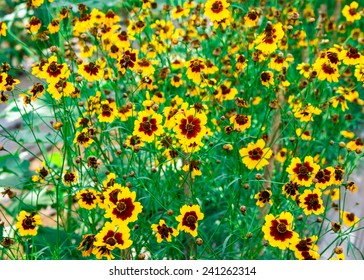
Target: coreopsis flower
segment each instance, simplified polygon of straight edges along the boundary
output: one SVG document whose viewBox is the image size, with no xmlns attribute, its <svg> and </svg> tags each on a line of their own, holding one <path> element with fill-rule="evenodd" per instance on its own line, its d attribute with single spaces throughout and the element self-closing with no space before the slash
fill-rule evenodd
<svg viewBox="0 0 364 280">
<path fill-rule="evenodd" d="M 111 26 L 117 24 L 121 21 L 120 17 L 116 14 L 115 13 L 115 12 L 110 9 L 109 9 L 104 16 L 103 21 L 103 23 L 107 26 Z"/>
<path fill-rule="evenodd" d="M 29 89 L 28 94 L 30 94 L 32 102 L 37 100 L 37 98 L 42 97 L 45 91 L 44 85 L 40 83 L 36 83 Z"/>
<path fill-rule="evenodd" d="M 177 88 L 181 86 L 183 83 L 182 74 L 177 74 L 179 75 L 173 75 L 171 78 L 170 82 L 172 86 Z"/>
<path fill-rule="evenodd" d="M 151 228 L 156 234 L 157 242 L 160 243 L 164 240 L 168 241 L 166 242 L 171 242 L 172 240 L 172 236 L 176 237 L 179 233 L 179 231 L 178 231 L 172 227 L 168 227 L 163 219 L 160 219 L 158 224 L 153 224 L 152 223 Z"/>
<path fill-rule="evenodd" d="M 336 166 L 335 169 L 334 174 L 334 178 L 332 184 L 334 184 L 340 186 L 342 183 L 344 179 L 344 176 L 343 178 L 345 171 L 345 170 L 338 166 Z"/>
<path fill-rule="evenodd" d="M 286 148 L 281 148 L 275 156 L 275 158 L 278 162 L 283 163 L 286 161 L 287 157 L 287 152 L 288 152 Z"/>
<path fill-rule="evenodd" d="M 258 25 L 258 22 L 260 18 L 261 14 L 261 12 L 259 10 L 255 9 L 251 9 L 244 17 L 244 26 L 247 27 L 254 27 Z"/>
<path fill-rule="evenodd" d="M 240 114 L 235 114 L 229 118 L 230 122 L 230 124 L 234 127 L 232 128 L 236 131 L 242 132 L 249 128 L 251 125 L 251 117 L 250 115 Z"/>
<path fill-rule="evenodd" d="M 8 76 L 8 74 L 4 72 L 2 73 L 0 73 L 0 91 L 6 91 L 6 86 L 7 82 L 6 80 Z"/>
<path fill-rule="evenodd" d="M 359 4 L 355 1 L 354 1 L 349 4 L 351 5 L 345 5 L 342 11 L 343 16 L 345 17 L 348 22 L 353 22 L 361 19 L 361 15 L 359 11 L 357 10 L 359 6 Z"/>
<path fill-rule="evenodd" d="M 145 76 L 150 76 L 154 74 L 155 70 L 154 66 L 153 66 L 151 61 L 146 58 L 140 58 L 136 63 L 136 64 L 135 68 L 138 73 Z"/>
<path fill-rule="evenodd" d="M 267 203 L 271 205 L 273 204 L 273 202 L 271 198 L 272 194 L 273 193 L 269 190 L 263 190 L 254 195 L 254 199 L 256 199 L 256 205 L 260 207 L 264 207 Z"/>
<path fill-rule="evenodd" d="M 49 23 L 48 28 L 48 30 L 50 34 L 54 34 L 58 32 L 60 29 L 60 23 L 59 19 L 54 19 Z"/>
<path fill-rule="evenodd" d="M 82 256 L 87 257 L 91 255 L 93 248 L 94 250 L 94 245 L 93 245 L 96 240 L 95 235 L 93 234 L 86 234 L 82 236 L 82 240 L 79 245 L 77 249 L 77 250 L 82 251 Z"/>
<path fill-rule="evenodd" d="M 119 117 L 121 121 L 125 122 L 126 121 L 131 117 L 135 116 L 136 112 L 135 109 L 135 105 L 129 102 L 129 103 L 126 104 L 118 108 L 118 117 Z"/>
<path fill-rule="evenodd" d="M 333 180 L 334 176 L 335 169 L 332 167 L 327 167 L 323 169 L 321 169 L 316 173 L 315 178 L 315 187 L 320 189 L 324 189 L 332 185 Z"/>
<path fill-rule="evenodd" d="M 288 248 L 291 244 L 297 242 L 299 239 L 299 235 L 293 229 L 293 215 L 289 212 L 282 212 L 276 217 L 272 214 L 266 215 L 265 219 L 265 223 L 262 229 L 264 235 L 264 239 L 268 241 L 270 245 L 274 247 L 278 247 L 279 249 L 284 250 Z"/>
<path fill-rule="evenodd" d="M 138 118 L 134 123 L 134 128 L 133 135 L 141 137 L 140 138 L 143 142 L 147 142 L 149 143 L 154 141 L 155 137 L 161 135 L 164 131 L 162 123 L 162 116 L 159 114 L 151 110 L 143 110 L 145 111 L 140 111 L 138 114 Z"/>
<path fill-rule="evenodd" d="M 44 2 L 44 0 L 27 0 L 26 2 L 26 6 L 31 9 L 35 7 L 36 8 L 40 7 Z"/>
<path fill-rule="evenodd" d="M 174 115 L 175 123 L 174 128 L 173 128 L 180 143 L 184 145 L 184 146 L 188 146 L 193 143 L 202 144 L 202 139 L 204 135 L 205 135 L 207 131 L 206 126 L 207 121 L 207 117 L 204 112 L 197 112 L 194 108 L 188 109 L 183 112 L 177 113 Z"/>
<path fill-rule="evenodd" d="M 185 67 L 187 67 L 186 76 L 187 74 L 188 79 L 192 80 L 194 83 L 199 84 L 201 83 L 202 77 L 206 68 L 205 62 L 203 59 L 199 58 L 195 58 L 185 62 Z"/>
<path fill-rule="evenodd" d="M 27 212 L 23 210 L 19 213 L 19 215 L 17 219 L 18 220 L 15 226 L 18 230 L 20 235 L 23 236 L 36 236 L 38 232 L 38 226 L 42 224 L 42 222 L 40 216 L 34 212 L 30 213 Z"/>
<path fill-rule="evenodd" d="M 357 185 L 353 182 L 351 181 L 347 183 L 345 187 L 347 189 L 352 193 L 355 193 L 358 189 Z"/>
<path fill-rule="evenodd" d="M 358 225 L 359 219 L 354 213 L 345 211 L 340 211 L 340 217 L 342 217 L 343 224 L 349 227 L 357 227 Z"/>
<path fill-rule="evenodd" d="M 187 9 L 179 5 L 177 5 L 171 12 L 171 18 L 176 19 L 183 17 L 187 17 L 189 15 L 190 11 L 190 9 Z"/>
<path fill-rule="evenodd" d="M 236 54 L 235 57 L 235 62 L 236 62 L 235 66 L 238 73 L 241 73 L 247 66 L 247 60 L 245 56 L 246 55 L 240 54 Z"/>
<path fill-rule="evenodd" d="M 323 193 L 318 189 L 316 188 L 312 190 L 305 190 L 298 198 L 298 203 L 301 208 L 303 208 L 303 210 L 306 215 L 310 215 L 313 214 L 318 215 L 323 213 L 325 209 L 324 210 L 323 202 L 321 197 Z"/>
<path fill-rule="evenodd" d="M 153 0 L 141 0 L 142 4 L 142 9 L 144 10 L 151 9 L 152 5 L 152 3 L 156 2 Z"/>
<path fill-rule="evenodd" d="M 114 181 L 113 176 L 109 178 L 110 181 L 105 185 L 104 183 L 103 192 L 104 201 L 103 204 L 104 206 L 110 208 L 110 207 L 114 207 L 117 205 L 118 199 L 118 193 L 120 193 L 124 191 L 126 189 L 123 186 L 115 182 Z"/>
<path fill-rule="evenodd" d="M 272 150 L 268 147 L 265 148 L 265 142 L 263 139 L 259 139 L 256 143 L 249 143 L 247 147 L 243 147 L 243 148 L 239 150 L 239 153 L 242 158 L 242 161 L 247 168 L 251 170 L 254 169 L 259 170 L 270 163 L 268 161 L 272 155 Z"/>
<path fill-rule="evenodd" d="M 158 39 L 162 40 L 160 41 L 166 41 L 164 40 L 169 39 L 172 37 L 174 29 L 174 25 L 172 21 L 166 21 L 163 19 L 161 20 L 157 19 L 154 23 L 149 26 L 153 29 L 154 29 L 155 34 L 157 31 L 158 35 Z"/>
<path fill-rule="evenodd" d="M 319 171 L 320 167 L 318 164 L 316 164 L 311 156 L 306 156 L 303 162 L 299 159 L 301 158 L 296 157 L 292 159 L 290 164 L 287 168 L 286 170 L 290 175 L 290 180 L 299 184 L 303 186 L 309 187 L 311 185 L 314 178 L 317 172 Z"/>
<path fill-rule="evenodd" d="M 260 76 L 261 83 L 265 86 L 269 88 L 271 86 L 269 85 L 274 85 L 274 73 L 271 71 L 263 71 Z"/>
<path fill-rule="evenodd" d="M 296 131 L 296 135 L 302 139 L 308 141 L 312 140 L 311 134 L 310 134 L 309 130 L 307 130 L 303 131 L 301 128 L 297 128 Z"/>
<path fill-rule="evenodd" d="M 36 167 L 35 172 L 37 174 L 32 176 L 32 181 L 34 182 L 38 182 L 43 183 L 45 178 L 52 172 L 52 170 L 47 168 L 46 165 L 46 164 L 43 160 L 42 164 L 42 168 L 37 168 Z"/>
<path fill-rule="evenodd" d="M 101 252 L 100 248 L 106 248 L 107 251 L 112 251 L 117 248 L 120 249 L 125 249 L 130 247 L 134 243 L 130 239 L 130 229 L 125 225 L 120 225 L 113 222 L 106 222 L 102 229 L 97 233 L 95 237 L 96 241 L 93 243 L 94 247 L 93 253 L 95 254 L 98 259 L 100 259 L 105 256 Z M 106 257 L 109 259 L 110 256 Z"/>
<path fill-rule="evenodd" d="M 209 0 L 205 3 L 204 10 L 204 15 L 208 17 L 212 22 L 215 21 L 222 21 L 222 20 L 230 17 L 230 12 L 227 8 L 231 5 L 225 0 Z"/>
<path fill-rule="evenodd" d="M 34 16 L 32 16 L 28 24 L 26 24 L 25 28 L 26 28 L 28 33 L 33 33 L 31 34 L 37 33 L 40 28 L 42 23 L 41 20 Z"/>
<path fill-rule="evenodd" d="M 60 78 L 61 79 L 66 79 L 70 76 L 70 72 L 66 63 L 58 64 L 57 60 L 57 56 L 53 55 L 47 61 L 42 67 L 42 71 L 41 71 L 36 75 L 40 78 L 45 79 L 47 83 L 49 83 L 58 82 Z"/>
<path fill-rule="evenodd" d="M 65 78 L 59 78 L 59 80 L 54 80 L 48 84 L 47 90 L 55 100 L 58 100 L 62 98 L 62 97 L 71 96 L 73 92 L 74 92 L 76 88 L 74 86 L 71 82 L 67 82 Z"/>
<path fill-rule="evenodd" d="M 117 193 L 117 199 L 114 204 L 109 205 L 106 209 L 105 218 L 109 218 L 116 223 L 121 226 L 127 224 L 127 223 L 136 221 L 138 219 L 138 215 L 142 212 L 143 207 L 140 202 L 135 202 L 136 196 L 136 192 L 131 192 L 128 188 L 124 188 Z"/>
<path fill-rule="evenodd" d="M 355 65 L 355 68 L 354 75 L 358 82 L 362 82 L 364 85 L 364 62 L 363 64 L 359 64 Z"/>
<path fill-rule="evenodd" d="M 126 30 L 120 30 L 120 31 L 110 34 L 109 37 L 105 36 L 104 35 L 103 42 L 103 48 L 108 51 L 110 56 L 117 58 L 119 57 L 121 53 L 129 49 L 130 47 L 130 37 Z"/>
<path fill-rule="evenodd" d="M 310 104 L 308 104 L 306 105 L 298 107 L 298 105 L 294 111 L 294 116 L 300 120 L 302 122 L 306 122 L 313 121 L 313 115 L 320 115 L 322 111 L 322 110 Z"/>
<path fill-rule="evenodd" d="M 289 65 L 288 62 L 292 62 L 294 60 L 293 57 L 294 56 L 290 56 L 284 57 L 281 53 L 272 57 L 271 57 L 268 67 L 277 71 L 280 72 L 284 69 L 288 69 Z"/>
<path fill-rule="evenodd" d="M 313 236 L 304 238 L 300 238 L 295 242 L 290 244 L 289 249 L 293 251 L 294 251 L 295 257 L 300 260 L 306 259 L 304 255 L 301 254 L 304 252 L 308 252 L 312 251 L 317 252 L 318 250 L 318 246 L 316 245 L 317 239 L 318 241 L 318 236 L 314 235 Z"/>
<path fill-rule="evenodd" d="M 364 64 L 364 56 L 359 52 L 357 48 L 350 46 L 348 50 L 344 49 L 340 52 L 340 58 L 343 62 L 343 63 L 347 65 L 351 65 Z"/>
<path fill-rule="evenodd" d="M 305 78 L 309 78 L 312 70 L 310 64 L 306 63 L 301 63 L 297 65 L 296 69 L 299 70 L 299 74 L 303 75 Z"/>
<path fill-rule="evenodd" d="M 362 151 L 363 149 L 364 144 L 363 143 L 362 139 L 359 137 L 355 139 L 348 142 L 346 146 L 348 148 L 352 150 L 353 151 L 359 150 Z"/>
<path fill-rule="evenodd" d="M 313 68 L 318 74 L 317 78 L 320 80 L 326 80 L 329 82 L 338 82 L 338 78 L 340 77 L 340 73 L 339 72 L 338 67 L 336 64 L 328 63 L 330 62 L 325 62 L 321 64 L 314 64 Z"/>
<path fill-rule="evenodd" d="M 279 22 L 273 25 L 271 22 L 268 22 L 262 34 L 259 35 L 254 42 L 256 46 L 255 48 L 258 50 L 262 51 L 263 54 L 268 55 L 272 53 L 277 49 L 277 45 L 280 40 L 284 37 L 284 33 L 282 24 L 283 23 Z"/>
<path fill-rule="evenodd" d="M 1 36 L 5 37 L 6 36 L 7 26 L 5 22 L 3 21 L 1 21 L 0 24 L 0 38 Z"/>
<path fill-rule="evenodd" d="M 78 182 L 78 176 L 77 172 L 73 171 L 72 172 L 66 171 L 65 170 L 62 179 L 63 183 L 67 186 L 71 186 L 73 184 L 77 184 Z"/>
<path fill-rule="evenodd" d="M 83 146 L 86 148 L 95 141 L 90 137 L 90 136 L 87 128 L 83 128 L 81 132 L 78 131 L 76 134 L 73 142 Z"/>
<path fill-rule="evenodd" d="M 13 91 L 15 85 L 20 84 L 20 80 L 16 79 L 11 75 L 10 74 L 2 73 L 7 75 L 2 75 L 2 77 L 0 79 L 0 85 L 1 87 L 2 79 L 6 78 L 5 79 L 5 84 L 2 86 L 5 88 L 4 91 Z"/>
<path fill-rule="evenodd" d="M 101 60 L 99 60 L 95 62 L 88 62 L 90 63 L 83 62 L 82 64 L 78 65 L 78 74 L 85 78 L 88 82 L 93 82 L 102 79 L 104 75 L 104 69 L 106 64 L 107 63 Z"/>
<path fill-rule="evenodd" d="M 204 214 L 200 211 L 200 206 L 195 204 L 196 205 L 185 205 L 180 208 L 180 215 L 176 217 L 176 219 L 179 223 L 177 229 L 179 231 L 181 230 L 192 235 L 195 238 L 198 234 L 198 221 L 202 220 L 204 218 Z"/>
<path fill-rule="evenodd" d="M 190 160 L 190 161 L 182 166 L 182 170 L 186 172 L 191 172 L 191 177 L 194 178 L 196 176 L 201 176 L 202 174 L 202 173 L 199 167 L 199 162 L 194 160 Z"/>
<path fill-rule="evenodd" d="M 340 96 L 335 97 L 332 99 L 330 101 L 333 108 L 337 108 L 339 105 L 340 104 L 341 109 L 343 112 L 349 109 L 348 105 L 347 104 L 346 100 L 344 96 L 340 95 Z"/>
<path fill-rule="evenodd" d="M 127 49 L 123 54 L 121 54 L 117 62 L 117 67 L 120 72 L 124 75 L 127 69 L 135 70 L 138 57 L 138 50 Z"/>
<path fill-rule="evenodd" d="M 100 106 L 99 111 L 98 120 L 101 122 L 106 122 L 110 123 L 114 121 L 115 117 L 116 117 L 118 112 L 116 107 L 116 103 L 108 100 L 105 100 L 101 101 L 101 108 Z"/>
<path fill-rule="evenodd" d="M 100 200 L 98 193 L 96 190 L 89 188 L 88 189 L 84 189 L 77 192 L 76 195 L 77 200 L 78 198 L 78 203 L 80 207 L 88 210 L 95 209 L 97 206 Z"/>
<path fill-rule="evenodd" d="M 328 260 L 345 260 L 345 256 L 344 253 L 339 253 L 341 254 L 336 254 L 336 257 L 333 257 Z"/>
<path fill-rule="evenodd" d="M 235 97 L 238 93 L 237 89 L 233 87 L 231 87 L 232 82 L 230 81 L 225 81 L 224 83 L 219 86 L 214 94 L 215 95 L 215 99 L 221 102 L 229 100 L 234 100 Z"/>
<path fill-rule="evenodd" d="M 303 187 L 295 182 L 290 181 L 284 185 L 282 189 L 282 194 L 285 194 L 287 198 L 290 197 L 295 201 L 298 195 L 300 195 L 299 190 L 300 187 Z"/>
<path fill-rule="evenodd" d="M 342 130 L 341 132 L 340 130 L 340 135 L 341 135 L 346 138 L 349 139 L 351 139 L 355 137 L 355 133 L 351 131 L 347 130 Z"/>
</svg>

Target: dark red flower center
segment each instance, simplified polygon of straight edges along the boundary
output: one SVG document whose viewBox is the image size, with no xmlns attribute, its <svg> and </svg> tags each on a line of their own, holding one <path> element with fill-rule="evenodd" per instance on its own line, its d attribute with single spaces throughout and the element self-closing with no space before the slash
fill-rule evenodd
<svg viewBox="0 0 364 280">
<path fill-rule="evenodd" d="M 184 135 L 189 139 L 197 137 L 198 134 L 201 130 L 201 122 L 199 118 L 196 118 L 192 115 L 190 115 L 186 118 L 181 119 L 181 121 L 179 127 L 181 130 L 183 135 Z"/>
<path fill-rule="evenodd" d="M 223 10 L 223 6 L 221 2 L 222 1 L 215 1 L 212 5 L 211 10 L 215 13 L 219 13 Z"/>
<path fill-rule="evenodd" d="M 249 151 L 248 155 L 249 154 L 250 159 L 255 160 L 260 160 L 262 158 L 263 154 L 263 150 L 259 147 L 256 148 L 250 151 Z"/>
</svg>

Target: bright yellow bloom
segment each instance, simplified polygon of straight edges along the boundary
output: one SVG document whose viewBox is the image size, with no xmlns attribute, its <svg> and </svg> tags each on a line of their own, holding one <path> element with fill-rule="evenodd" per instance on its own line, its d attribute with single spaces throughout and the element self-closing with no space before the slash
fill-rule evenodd
<svg viewBox="0 0 364 280">
<path fill-rule="evenodd" d="M 354 213 L 345 211 L 340 211 L 340 217 L 342 217 L 343 222 L 346 226 L 351 227 L 358 227 L 359 218 L 357 217 L 356 216 Z"/>
<path fill-rule="evenodd" d="M 299 239 L 298 233 L 294 232 L 293 227 L 293 215 L 289 212 L 282 212 L 276 217 L 272 214 L 267 215 L 265 218 L 265 223 L 262 230 L 264 234 L 264 239 L 268 241 L 270 245 L 274 247 L 278 247 L 279 249 L 284 250 L 288 248 L 292 244 L 296 243 Z"/>
<path fill-rule="evenodd" d="M 145 111 L 140 111 L 138 114 L 138 118 L 134 123 L 134 128 L 133 135 L 141 137 L 140 138 L 143 142 L 147 142 L 149 143 L 154 141 L 156 136 L 157 136 L 161 135 L 164 131 L 162 123 L 162 116 L 152 110 L 143 110 Z"/>
<path fill-rule="evenodd" d="M 172 240 L 172 236 L 176 237 L 179 233 L 179 231 L 178 231 L 172 227 L 168 227 L 163 219 L 160 219 L 158 224 L 155 224 L 151 225 L 151 229 L 156 233 L 157 242 L 160 243 L 164 240 L 168 241 L 166 242 L 171 242 Z"/>
<path fill-rule="evenodd" d="M 300 207 L 303 208 L 305 215 L 309 215 L 313 214 L 318 215 L 323 213 L 325 209 L 324 210 L 323 202 L 321 197 L 322 193 L 319 189 L 315 188 L 314 190 L 305 190 L 304 193 L 299 196 L 298 201 Z"/>
<path fill-rule="evenodd" d="M 37 230 L 37 226 L 43 224 L 39 215 L 34 213 L 35 212 L 30 213 L 26 212 L 27 211 L 22 210 L 19 215 L 17 220 L 18 220 L 15 226 L 18 230 L 20 235 L 23 236 L 28 236 L 28 235 L 32 236 L 36 236 L 38 232 Z"/>
<path fill-rule="evenodd" d="M 249 143 L 247 147 L 248 148 L 243 148 L 239 150 L 239 153 L 242 158 L 242 161 L 249 170 L 254 169 L 259 170 L 263 168 L 265 166 L 269 164 L 268 160 L 272 155 L 272 151 L 269 147 L 265 148 L 264 148 L 266 143 L 263 139 L 259 139 L 256 143 Z"/>
<path fill-rule="evenodd" d="M 80 207 L 88 210 L 95 209 L 100 201 L 100 199 L 97 192 L 93 189 L 87 188 L 89 189 L 83 189 L 76 193 L 76 198 L 78 199 L 78 203 Z"/>
<path fill-rule="evenodd" d="M 196 237 L 198 233 L 197 234 L 198 226 L 198 221 L 203 219 L 204 215 L 201 211 L 199 205 L 185 205 L 180 208 L 180 215 L 176 217 L 176 219 L 179 223 L 177 229 L 177 230 L 181 230 L 191 234 L 192 236 Z"/>
<path fill-rule="evenodd" d="M 316 164 L 311 156 L 306 156 L 302 164 L 300 158 L 296 157 L 292 159 L 290 164 L 287 168 L 286 171 L 291 175 L 290 178 L 291 181 L 296 182 L 301 185 L 309 187 L 311 185 L 314 178 L 316 174 L 320 168 L 319 165 Z"/>
<path fill-rule="evenodd" d="M 345 5 L 342 11 L 343 16 L 345 17 L 348 22 L 353 22 L 361 19 L 361 15 L 359 11 L 357 11 L 359 5 L 356 1 L 352 1 L 350 5 Z"/>
<path fill-rule="evenodd" d="M 6 35 L 7 26 L 5 22 L 1 21 L 0 24 L 0 37 L 3 36 L 5 37 Z"/>
<path fill-rule="evenodd" d="M 230 17 L 230 12 L 227 8 L 231 5 L 225 0 L 209 0 L 205 3 L 204 14 L 204 15 L 208 17 L 211 21 L 217 21 L 217 22 L 221 21 Z"/>
</svg>

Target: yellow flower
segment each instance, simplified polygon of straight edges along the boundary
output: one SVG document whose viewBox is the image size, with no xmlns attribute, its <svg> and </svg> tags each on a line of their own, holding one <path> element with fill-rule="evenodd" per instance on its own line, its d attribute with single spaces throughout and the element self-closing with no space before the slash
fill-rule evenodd
<svg viewBox="0 0 364 280">
<path fill-rule="evenodd" d="M 313 236 L 305 238 L 301 238 L 294 242 L 290 244 L 289 249 L 293 251 L 294 251 L 295 257 L 300 260 L 304 260 L 307 252 L 308 253 L 312 252 L 316 252 L 318 251 L 318 247 L 315 243 L 317 242 L 318 238 L 318 236 L 314 235 Z"/>
<path fill-rule="evenodd" d="M 77 132 L 74 139 L 74 143 L 79 143 L 77 144 L 82 145 L 86 148 L 95 141 L 88 135 L 88 130 L 89 129 L 85 128 L 80 132 Z"/>
<path fill-rule="evenodd" d="M 37 226 L 43 224 L 39 215 L 34 213 L 35 212 L 29 213 L 23 210 L 19 213 L 18 220 L 15 226 L 19 230 L 19 234 L 22 236 L 26 236 L 30 235 L 32 236 L 36 236 L 38 232 L 37 230 Z"/>
<path fill-rule="evenodd" d="M 231 117 L 230 118 L 230 124 L 232 124 L 234 129 L 235 130 L 241 132 L 245 131 L 245 130 L 251 126 L 251 116 L 243 114 L 236 114 Z"/>
<path fill-rule="evenodd" d="M 286 161 L 287 157 L 287 150 L 286 148 L 282 148 L 277 154 L 276 156 L 276 160 L 281 163 L 284 163 Z"/>
<path fill-rule="evenodd" d="M 201 211 L 199 205 L 185 205 L 180 208 L 180 215 L 176 217 L 176 219 L 179 223 L 177 229 L 177 230 L 181 230 L 191 234 L 194 237 L 196 237 L 198 233 L 197 234 L 198 226 L 198 221 L 203 219 L 204 215 Z"/>
<path fill-rule="evenodd" d="M 244 17 L 244 26 L 247 27 L 254 27 L 258 25 L 258 22 L 261 14 L 259 10 L 253 9 L 252 8 Z"/>
<path fill-rule="evenodd" d="M 271 205 L 273 204 L 273 202 L 271 198 L 272 194 L 273 193 L 269 190 L 263 190 L 259 192 L 253 197 L 258 201 L 256 201 L 256 205 L 260 207 L 264 207 L 266 204 L 267 203 Z"/>
<path fill-rule="evenodd" d="M 106 249 L 111 251 L 117 248 L 122 250 L 130 247 L 134 243 L 130 239 L 130 229 L 125 225 L 119 225 L 115 223 L 111 222 L 106 222 L 102 229 L 95 235 L 96 241 L 92 244 L 96 247 L 105 247 Z M 100 252 L 98 249 L 96 252 Z"/>
<path fill-rule="evenodd" d="M 312 139 L 312 138 L 309 131 L 307 130 L 303 131 L 301 128 L 297 128 L 296 131 L 296 135 L 302 139 L 308 141 Z"/>
<path fill-rule="evenodd" d="M 282 212 L 276 217 L 272 214 L 267 215 L 265 218 L 265 223 L 262 229 L 264 235 L 264 239 L 268 241 L 270 245 L 274 247 L 278 247 L 279 249 L 284 250 L 288 248 L 292 244 L 298 241 L 299 237 L 298 233 L 293 231 L 293 215 L 289 212 Z"/>
<path fill-rule="evenodd" d="M 107 100 L 103 100 L 102 102 L 101 100 L 101 108 L 100 106 L 99 111 L 98 120 L 101 122 L 109 122 L 109 123 L 113 122 L 113 121 L 117 115 L 118 112 L 116 108 L 116 104 L 115 102 L 111 102 Z"/>
<path fill-rule="evenodd" d="M 254 42 L 256 46 L 255 48 L 258 50 L 262 51 L 263 54 L 268 55 L 272 53 L 277 49 L 277 45 L 280 40 L 284 37 L 284 33 L 282 24 L 283 23 L 279 22 L 278 23 L 273 25 L 272 23 L 268 22 L 262 34 L 259 35 Z"/>
<path fill-rule="evenodd" d="M 49 23 L 48 28 L 48 30 L 50 34 L 52 34 L 57 33 L 60 29 L 60 24 L 59 19 L 54 19 Z"/>
<path fill-rule="evenodd" d="M 37 74 L 39 78 L 45 79 L 47 83 L 55 83 L 59 81 L 59 79 L 66 79 L 70 76 L 70 72 L 66 63 L 58 64 L 56 55 L 52 55 L 48 60 L 43 66 L 41 71 Z"/>
<path fill-rule="evenodd" d="M 298 203 L 301 208 L 303 208 L 305 215 L 309 215 L 313 214 L 318 215 L 323 213 L 325 209 L 324 210 L 323 202 L 321 197 L 322 193 L 319 189 L 315 188 L 314 190 L 305 190 L 303 194 L 300 195 L 298 199 Z"/>
<path fill-rule="evenodd" d="M 316 164 L 311 156 L 306 156 L 302 164 L 301 160 L 297 157 L 296 157 L 292 159 L 290 164 L 286 169 L 286 170 L 291 176 L 290 175 L 290 180 L 299 184 L 305 186 L 309 187 L 311 185 L 314 178 L 316 174 L 320 168 L 319 165 Z"/>
<path fill-rule="evenodd" d="M 178 231 L 172 227 L 167 227 L 166 222 L 162 219 L 160 219 L 158 224 L 155 224 L 151 225 L 151 229 L 156 233 L 157 242 L 160 243 L 164 240 L 168 241 L 166 242 L 171 242 L 172 240 L 172 236 L 176 237 L 179 233 L 179 231 Z"/>
<path fill-rule="evenodd" d="M 0 24 L 0 36 L 4 36 L 5 38 L 6 34 L 7 26 L 5 22 L 1 21 Z"/>
<path fill-rule="evenodd" d="M 96 63 L 92 62 L 86 63 L 84 62 L 78 66 L 78 74 L 79 74 L 85 78 L 88 82 L 93 82 L 102 79 L 104 75 L 104 70 L 106 63 L 100 60 L 99 59 Z"/>
<path fill-rule="evenodd" d="M 175 124 L 173 128 L 176 133 L 176 135 L 181 144 L 183 144 L 187 146 L 194 143 L 198 144 L 202 144 L 202 137 L 206 134 L 207 130 L 206 129 L 207 117 L 204 112 L 197 112 L 194 108 L 183 111 L 185 112 L 180 112 L 174 115 Z"/>
<path fill-rule="evenodd" d="M 115 202 L 110 205 L 106 206 L 105 218 L 109 218 L 116 223 L 121 226 L 122 226 L 130 222 L 134 222 L 138 219 L 138 215 L 142 212 L 143 207 L 140 202 L 135 202 L 136 196 L 136 192 L 132 192 L 127 188 L 122 188 L 122 191 L 118 192 Z"/>
<path fill-rule="evenodd" d="M 231 5 L 225 0 L 209 0 L 205 3 L 204 14 L 204 15 L 208 17 L 211 21 L 221 21 L 230 17 L 230 12 L 227 8 Z"/>
<path fill-rule="evenodd" d="M 259 170 L 263 168 L 265 166 L 269 164 L 268 160 L 272 155 L 272 151 L 269 147 L 265 148 L 265 142 L 263 139 L 259 139 L 256 143 L 249 143 L 247 147 L 248 148 L 243 148 L 239 150 L 239 153 L 242 158 L 242 161 L 249 170 L 254 169 Z"/>
<path fill-rule="evenodd" d="M 187 67 L 187 71 L 186 73 L 187 77 L 195 83 L 198 84 L 200 84 L 202 79 L 202 75 L 206 69 L 206 66 L 204 60 L 200 58 L 195 58 L 197 59 L 192 59 L 186 62 L 185 63 L 185 67 Z"/>
<path fill-rule="evenodd" d="M 342 217 L 343 222 L 346 226 L 351 227 L 357 227 L 358 225 L 359 219 L 355 214 L 351 212 L 343 211 L 341 209 L 340 213 L 340 217 Z"/>
<path fill-rule="evenodd" d="M 37 33 L 41 26 L 42 22 L 37 17 L 33 16 L 30 19 L 29 23 L 25 26 L 29 34 L 30 33 Z"/>
<path fill-rule="evenodd" d="M 83 208 L 89 210 L 96 208 L 97 205 L 100 201 L 100 199 L 97 192 L 93 189 L 83 189 L 85 190 L 80 190 L 80 191 L 76 193 L 76 198 L 78 199 L 78 203 L 82 209 Z"/>
<path fill-rule="evenodd" d="M 359 5 L 356 1 L 352 1 L 354 2 L 351 2 L 350 7 L 349 5 L 345 5 L 342 11 L 343 16 L 345 17 L 348 22 L 353 22 L 361 19 L 361 15 L 360 14 L 357 10 L 357 9 L 359 6 Z"/>
<path fill-rule="evenodd" d="M 322 111 L 322 110 L 318 108 L 311 105 L 312 104 L 308 104 L 306 105 L 298 107 L 299 106 L 297 106 L 294 111 L 295 112 L 294 115 L 296 118 L 300 119 L 301 122 L 306 122 L 313 121 L 313 115 L 320 115 Z"/>
<path fill-rule="evenodd" d="M 133 135 L 138 136 L 139 136 L 142 141 L 144 142 L 148 142 L 149 143 L 154 141 L 155 140 L 155 136 L 157 136 L 161 135 L 164 131 L 162 124 L 162 116 L 152 110 L 145 110 L 138 113 L 138 118 L 134 123 L 134 128 Z"/>
<path fill-rule="evenodd" d="M 274 75 L 272 71 L 263 71 L 260 76 L 261 82 L 263 85 L 269 88 L 271 86 L 269 85 L 274 85 Z"/>
</svg>

